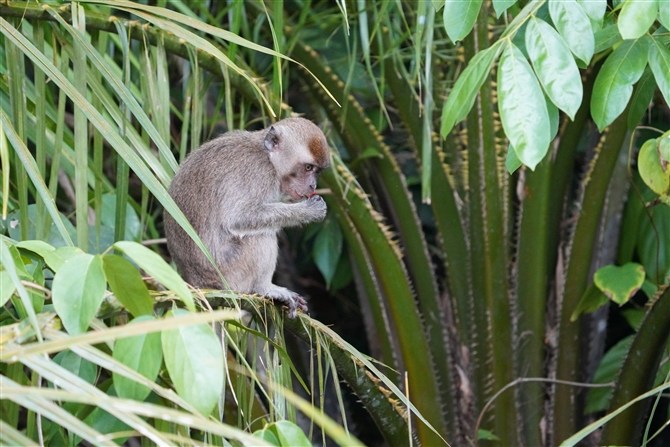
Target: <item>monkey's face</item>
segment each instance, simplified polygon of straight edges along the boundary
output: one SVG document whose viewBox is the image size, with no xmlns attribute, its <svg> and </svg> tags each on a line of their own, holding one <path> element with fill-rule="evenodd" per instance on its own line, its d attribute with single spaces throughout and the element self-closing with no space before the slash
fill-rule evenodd
<svg viewBox="0 0 670 447">
<path fill-rule="evenodd" d="M 273 165 L 281 182 L 280 189 L 284 200 L 291 201 L 299 201 L 313 195 L 316 188 L 317 178 L 321 171 L 330 165 L 330 151 L 323 132 L 315 125 L 309 121 L 301 118 L 287 118 L 270 127 L 265 137 L 264 144 Z"/>
<path fill-rule="evenodd" d="M 299 201 L 308 198 L 314 194 L 316 187 L 318 176 L 323 169 L 310 163 L 297 163 L 292 171 L 281 179 L 281 191 L 286 200 L 293 201 Z"/>
</svg>

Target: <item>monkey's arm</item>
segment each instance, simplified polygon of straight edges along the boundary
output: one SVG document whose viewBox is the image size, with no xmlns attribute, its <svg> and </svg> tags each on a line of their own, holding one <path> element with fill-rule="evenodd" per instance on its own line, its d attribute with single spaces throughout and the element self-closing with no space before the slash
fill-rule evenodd
<svg viewBox="0 0 670 447">
<path fill-rule="evenodd" d="M 325 203 L 320 196 L 313 196 L 308 199 L 297 203 L 288 203 L 278 202 L 264 203 L 257 206 L 250 206 L 236 213 L 231 213 L 235 218 L 228 222 L 228 230 L 236 236 L 241 236 L 276 232 L 281 228 L 300 225 L 321 220 L 325 217 L 327 208 Z"/>
</svg>

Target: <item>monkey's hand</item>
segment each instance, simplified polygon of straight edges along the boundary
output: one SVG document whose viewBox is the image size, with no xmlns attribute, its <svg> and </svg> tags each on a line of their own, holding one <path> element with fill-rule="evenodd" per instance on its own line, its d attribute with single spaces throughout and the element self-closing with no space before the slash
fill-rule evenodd
<svg viewBox="0 0 670 447">
<path fill-rule="evenodd" d="M 297 314 L 297 310 L 301 310 L 303 312 L 308 312 L 307 304 L 304 298 L 298 294 L 285 288 L 274 285 L 272 285 L 269 289 L 262 294 L 267 298 L 271 299 L 277 303 L 283 304 L 288 307 L 288 318 L 295 318 Z"/>
<path fill-rule="evenodd" d="M 321 196 L 317 195 L 311 195 L 308 199 L 301 203 L 306 207 L 310 216 L 310 221 L 320 221 L 324 219 L 326 215 L 327 209 L 326 203 Z"/>
</svg>

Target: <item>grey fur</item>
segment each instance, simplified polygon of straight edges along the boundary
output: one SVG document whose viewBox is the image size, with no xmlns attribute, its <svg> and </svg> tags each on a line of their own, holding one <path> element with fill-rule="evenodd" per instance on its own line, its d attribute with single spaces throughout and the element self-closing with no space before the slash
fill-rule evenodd
<svg viewBox="0 0 670 447">
<path fill-rule="evenodd" d="M 295 317 L 296 309 L 307 310 L 305 300 L 294 292 L 271 283 L 278 255 L 277 234 L 281 228 L 322 220 L 326 214 L 326 204 L 320 196 L 313 195 L 319 171 L 329 165 L 322 160 L 316 162 L 308 147 L 315 142 L 325 145 L 325 153 L 329 154 L 324 135 L 313 123 L 301 118 L 291 118 L 279 122 L 267 129 L 255 132 L 235 131 L 227 133 L 204 144 L 184 161 L 172 182 L 168 191 L 208 248 L 231 290 L 244 293 L 257 293 L 285 304 L 289 307 L 289 317 Z M 164 213 L 165 231 L 171 255 L 184 279 L 195 287 L 221 289 L 226 288 L 216 271 L 198 247 L 169 214 Z M 304 167 L 310 164 L 315 166 L 308 171 Z M 311 197 L 295 202 L 296 197 Z"/>
</svg>

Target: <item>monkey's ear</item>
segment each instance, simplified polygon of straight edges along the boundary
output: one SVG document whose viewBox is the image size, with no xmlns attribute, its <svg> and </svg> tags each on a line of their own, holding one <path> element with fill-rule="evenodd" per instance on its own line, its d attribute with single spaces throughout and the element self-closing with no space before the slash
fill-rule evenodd
<svg viewBox="0 0 670 447">
<path fill-rule="evenodd" d="M 265 148 L 269 151 L 272 152 L 278 151 L 279 147 L 280 138 L 274 126 L 271 126 L 265 138 L 264 143 Z"/>
</svg>

